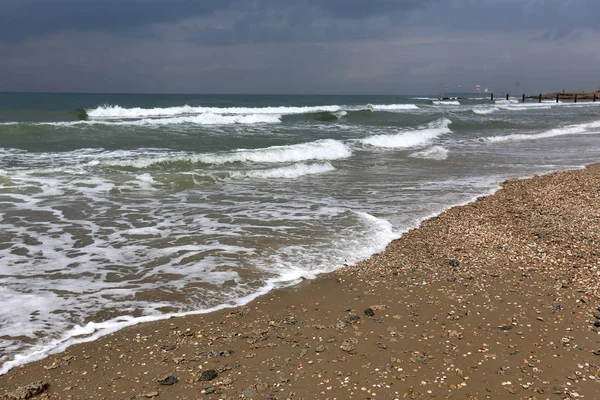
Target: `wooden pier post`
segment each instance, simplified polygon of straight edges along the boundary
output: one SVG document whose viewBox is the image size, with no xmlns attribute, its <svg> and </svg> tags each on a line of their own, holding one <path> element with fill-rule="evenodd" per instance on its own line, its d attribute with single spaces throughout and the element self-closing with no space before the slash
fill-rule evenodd
<svg viewBox="0 0 600 400">
<path fill-rule="evenodd" d="M 556 103 L 559 103 L 559 93 L 557 93 L 556 96 Z"/>
<path fill-rule="evenodd" d="M 542 101 L 542 94 L 539 94 L 538 101 L 538 103 L 541 103 Z"/>
<path fill-rule="evenodd" d="M 509 95 L 507 92 L 506 97 L 507 102 L 509 99 Z"/>
<path fill-rule="evenodd" d="M 525 94 L 523 94 L 522 97 L 522 103 L 525 103 Z"/>
<path fill-rule="evenodd" d="M 577 103 L 578 96 L 579 95 L 575 94 L 574 99 L 574 103 Z"/>
</svg>

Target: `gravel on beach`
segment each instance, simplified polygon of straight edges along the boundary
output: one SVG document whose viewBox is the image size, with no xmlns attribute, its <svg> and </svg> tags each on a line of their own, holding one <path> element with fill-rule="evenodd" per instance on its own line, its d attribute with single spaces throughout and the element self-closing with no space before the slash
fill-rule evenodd
<svg viewBox="0 0 600 400">
<path fill-rule="evenodd" d="M 598 399 L 600 381 L 600 163 L 582 170 L 559 172 L 523 180 L 508 180 L 498 192 L 430 219 L 390 244 L 384 253 L 291 288 L 274 291 L 242 307 L 132 326 L 90 343 L 75 345 L 66 351 L 15 369 L 0 377 L 0 394 L 11 400 L 19 395 L 48 399 L 444 399 Z M 22 389 L 33 382 L 45 382 L 38 393 Z"/>
</svg>

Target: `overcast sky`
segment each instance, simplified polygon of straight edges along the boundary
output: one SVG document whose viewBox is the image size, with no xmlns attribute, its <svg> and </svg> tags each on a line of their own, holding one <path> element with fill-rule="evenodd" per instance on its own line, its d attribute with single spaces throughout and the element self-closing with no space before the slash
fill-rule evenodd
<svg viewBox="0 0 600 400">
<path fill-rule="evenodd" d="M 300 93 L 430 94 L 443 92 L 446 85 L 452 90 L 474 91 L 477 84 L 496 92 L 533 93 L 561 90 L 591 90 L 600 87 L 600 0 L 0 0 L 0 91 L 122 92 L 171 93 Z"/>
</svg>

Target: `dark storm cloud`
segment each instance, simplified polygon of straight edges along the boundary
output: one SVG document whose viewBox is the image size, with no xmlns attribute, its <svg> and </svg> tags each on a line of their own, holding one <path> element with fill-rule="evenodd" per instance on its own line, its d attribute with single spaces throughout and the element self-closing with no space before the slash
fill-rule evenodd
<svg viewBox="0 0 600 400">
<path fill-rule="evenodd" d="M 562 36 L 551 32 L 570 29 L 599 27 L 600 1 L 594 0 L 334 0 L 83 0 L 3 0 L 0 16 L 0 41 L 16 41 L 20 39 L 64 32 L 97 32 L 115 34 L 125 37 L 151 38 L 174 29 L 181 34 L 180 39 L 200 43 L 228 44 L 279 41 L 327 41 L 367 39 L 386 37 L 399 30 L 424 29 L 476 32 L 539 29 L 549 32 L 546 37 L 550 39 Z M 200 24 L 188 23 L 195 20 L 201 20 Z M 223 19 L 227 22 L 224 26 L 220 23 Z"/>
<path fill-rule="evenodd" d="M 600 2 L 594 0 L 0 0 L 0 90 L 256 93 L 434 93 L 448 85 L 474 88 L 476 83 L 498 90 L 512 90 L 517 80 L 522 83 L 520 90 L 588 89 L 588 85 L 597 86 L 597 78 Z"/>
<path fill-rule="evenodd" d="M 127 0 L 5 0 L 1 3 L 0 22 L 0 40 L 17 40 L 21 38 L 68 31 L 132 32 L 140 26 L 153 23 L 162 23 L 176 21 L 189 16 L 202 16 L 209 15 L 217 10 L 226 9 L 235 1 L 233 0 Z"/>
</svg>

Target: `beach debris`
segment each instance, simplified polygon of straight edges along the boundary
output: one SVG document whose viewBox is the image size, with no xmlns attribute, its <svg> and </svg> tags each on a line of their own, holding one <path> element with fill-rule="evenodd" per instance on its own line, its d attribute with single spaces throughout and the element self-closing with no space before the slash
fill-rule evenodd
<svg viewBox="0 0 600 400">
<path fill-rule="evenodd" d="M 50 384 L 46 381 L 37 381 L 28 384 L 24 386 L 19 387 L 11 392 L 5 393 L 5 398 L 12 400 L 23 400 L 28 399 L 46 391 Z"/>
<path fill-rule="evenodd" d="M 372 317 L 375 315 L 375 314 L 372 308 L 370 307 L 366 309 L 365 308 L 364 312 L 367 316 Z"/>
<path fill-rule="evenodd" d="M 172 374 L 167 374 L 162 378 L 157 381 L 162 385 L 172 385 L 178 382 L 178 378 Z"/>
</svg>

